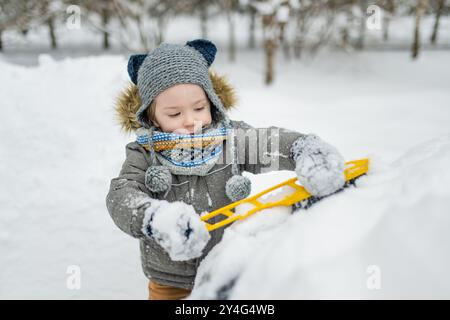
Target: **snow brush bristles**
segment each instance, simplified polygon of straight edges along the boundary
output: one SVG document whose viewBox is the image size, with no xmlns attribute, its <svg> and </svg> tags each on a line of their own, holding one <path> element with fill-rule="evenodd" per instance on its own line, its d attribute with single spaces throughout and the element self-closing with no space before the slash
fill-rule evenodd
<svg viewBox="0 0 450 320">
<path fill-rule="evenodd" d="M 263 191 L 255 195 L 228 205 L 206 214 L 201 217 L 204 222 L 209 232 L 229 224 L 237 220 L 242 220 L 259 211 L 278 206 L 294 206 L 295 209 L 306 209 L 316 202 L 326 197 L 313 197 L 303 187 L 298 184 L 297 178 L 292 178 Z M 361 159 L 352 161 L 346 163 L 346 167 L 344 171 L 346 182 L 343 188 L 332 194 L 334 194 L 341 191 L 351 185 L 355 185 L 355 180 L 368 172 L 369 159 Z M 265 202 L 261 202 L 261 198 L 268 195 L 272 192 L 286 186 L 295 189 L 292 193 L 283 197 L 281 200 Z M 238 214 L 233 211 L 236 207 L 245 203 L 253 205 L 255 207 L 242 214 Z M 207 223 L 208 220 L 221 214 L 227 218 L 216 223 L 212 224 Z"/>
</svg>

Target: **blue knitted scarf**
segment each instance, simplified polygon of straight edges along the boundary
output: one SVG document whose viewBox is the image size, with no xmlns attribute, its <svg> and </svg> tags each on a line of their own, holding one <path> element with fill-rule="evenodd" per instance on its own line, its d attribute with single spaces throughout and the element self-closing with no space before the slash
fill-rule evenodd
<svg viewBox="0 0 450 320">
<path fill-rule="evenodd" d="M 227 138 L 228 130 L 221 125 L 217 126 L 213 126 L 204 130 L 199 134 L 184 134 L 170 133 L 158 131 L 147 131 L 143 134 L 137 135 L 137 142 L 147 149 L 153 148 L 156 156 L 163 165 L 167 166 L 172 173 L 190 175 L 190 174 L 205 175 L 217 161 L 219 156 L 222 152 L 224 140 Z M 151 137 L 148 133 L 151 132 Z"/>
</svg>

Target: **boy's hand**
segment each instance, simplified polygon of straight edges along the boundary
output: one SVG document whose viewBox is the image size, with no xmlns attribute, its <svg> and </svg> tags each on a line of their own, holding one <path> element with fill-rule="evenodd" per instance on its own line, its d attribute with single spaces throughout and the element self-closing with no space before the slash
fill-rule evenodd
<svg viewBox="0 0 450 320">
<path fill-rule="evenodd" d="M 299 181 L 311 195 L 318 197 L 322 197 L 335 192 L 343 187 L 345 183 L 344 166 L 345 168 L 345 160 L 335 148 L 322 140 L 317 136 L 313 134 L 309 134 L 300 138 L 293 143 L 291 150 L 291 154 L 296 163 L 295 171 Z"/>
<path fill-rule="evenodd" d="M 191 205 L 179 201 L 170 203 L 164 200 L 154 200 L 151 204 L 145 211 L 145 215 L 143 228 L 144 234 L 153 239 L 164 248 L 172 260 L 177 261 L 183 261 L 195 258 L 200 257 L 204 248 L 210 239 L 210 235 L 204 223 Z"/>
</svg>

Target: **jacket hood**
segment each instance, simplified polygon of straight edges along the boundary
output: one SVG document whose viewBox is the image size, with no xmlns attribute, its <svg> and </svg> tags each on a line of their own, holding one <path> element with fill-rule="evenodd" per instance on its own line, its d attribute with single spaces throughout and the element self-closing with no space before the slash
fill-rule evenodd
<svg viewBox="0 0 450 320">
<path fill-rule="evenodd" d="M 141 105 L 141 100 L 139 94 L 138 87 L 134 84 L 130 82 L 128 86 L 117 97 L 115 105 L 115 111 L 117 120 L 123 131 L 128 132 L 132 132 L 142 127 L 137 118 L 136 113 Z M 227 111 L 236 106 L 237 100 L 236 94 L 234 89 L 228 82 L 225 76 L 221 76 L 212 70 L 209 70 L 209 76 L 213 85 L 213 89 L 221 101 L 225 110 Z M 212 103 L 211 107 L 216 108 Z"/>
</svg>

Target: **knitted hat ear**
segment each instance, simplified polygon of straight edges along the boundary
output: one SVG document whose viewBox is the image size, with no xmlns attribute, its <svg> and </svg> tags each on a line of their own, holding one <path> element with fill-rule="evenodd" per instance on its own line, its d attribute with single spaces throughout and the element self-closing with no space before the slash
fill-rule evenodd
<svg viewBox="0 0 450 320">
<path fill-rule="evenodd" d="M 137 85 L 137 81 L 138 71 L 144 60 L 147 56 L 147 54 L 137 54 L 135 55 L 131 55 L 129 59 L 127 68 L 128 72 L 129 75 L 132 82 Z"/>
<path fill-rule="evenodd" d="M 203 39 L 197 39 L 195 40 L 186 42 L 186 45 L 192 47 L 201 53 L 207 62 L 208 66 L 209 67 L 213 62 L 215 58 L 215 56 L 217 52 L 217 48 L 211 41 Z"/>
</svg>

